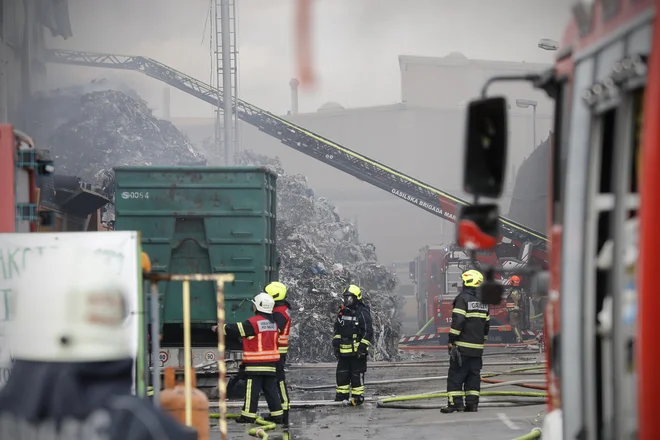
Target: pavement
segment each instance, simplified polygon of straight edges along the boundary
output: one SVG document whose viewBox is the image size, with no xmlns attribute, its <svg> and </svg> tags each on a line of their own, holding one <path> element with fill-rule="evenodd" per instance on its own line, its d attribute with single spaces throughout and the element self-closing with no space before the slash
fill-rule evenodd
<svg viewBox="0 0 660 440">
<path fill-rule="evenodd" d="M 536 427 L 540 427 L 545 410 L 545 404 L 510 407 L 480 407 L 477 413 L 440 414 L 439 409 L 402 409 L 378 408 L 374 400 L 359 407 L 326 406 L 291 410 L 288 436 L 279 428 L 269 432 L 269 439 L 313 440 L 340 439 L 345 440 L 377 438 L 381 440 L 422 439 L 467 439 L 510 440 L 525 434 Z M 446 387 L 446 379 L 436 379 L 447 374 L 446 353 L 435 352 L 415 360 L 405 359 L 406 362 L 437 360 L 437 364 L 412 367 L 396 366 L 371 366 L 366 375 L 366 396 L 375 399 L 382 399 L 386 397 L 444 391 Z M 307 368 L 291 367 L 287 377 L 288 385 L 293 388 L 290 393 L 293 401 L 333 400 L 334 396 L 334 368 L 327 366 L 319 368 L 312 365 Z M 491 349 L 489 355 L 484 357 L 484 367 L 482 371 L 501 373 L 511 369 L 532 366 L 520 364 L 534 362 L 542 363 L 543 359 L 541 355 L 520 350 Z M 524 380 L 533 382 L 544 380 L 543 370 L 499 375 L 496 380 Z M 248 439 L 247 426 L 238 424 L 229 420 L 229 439 Z M 447 399 L 434 399 L 412 402 L 426 405 L 433 404 L 444 405 Z M 513 386 L 495 388 L 492 390 L 540 391 Z M 421 378 L 418 382 L 394 383 L 389 381 L 403 378 Z M 304 390 L 299 387 L 329 385 L 325 390 Z M 212 426 L 212 437 L 217 439 L 217 426 Z M 238 412 L 237 408 L 231 408 L 230 412 Z M 371 385 L 368 382 L 385 382 Z M 482 403 L 489 399 L 482 396 Z"/>
</svg>

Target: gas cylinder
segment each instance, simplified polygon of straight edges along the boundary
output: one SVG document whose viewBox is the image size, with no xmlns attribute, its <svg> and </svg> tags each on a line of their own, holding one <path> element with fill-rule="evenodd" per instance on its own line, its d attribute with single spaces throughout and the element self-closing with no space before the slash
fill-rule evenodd
<svg viewBox="0 0 660 440">
<path fill-rule="evenodd" d="M 160 402 L 161 410 L 167 413 L 180 423 L 185 425 L 185 388 L 183 380 L 177 380 L 177 372 L 183 373 L 183 368 L 167 367 L 164 372 L 164 389 L 160 394 Z M 203 392 L 196 388 L 196 379 L 195 370 L 191 368 L 192 382 L 192 427 L 196 429 L 198 433 L 198 440 L 209 440 L 210 436 L 209 409 L 209 402 L 207 397 Z"/>
</svg>

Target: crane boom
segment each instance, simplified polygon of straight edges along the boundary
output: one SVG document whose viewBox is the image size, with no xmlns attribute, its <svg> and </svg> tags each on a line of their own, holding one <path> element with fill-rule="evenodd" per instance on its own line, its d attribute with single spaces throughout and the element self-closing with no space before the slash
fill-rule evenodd
<svg viewBox="0 0 660 440">
<path fill-rule="evenodd" d="M 418 180 L 366 156 L 356 152 L 302 127 L 244 101 L 233 97 L 233 104 L 237 117 L 279 140 L 286 145 L 361 180 L 369 183 L 427 211 L 446 220 L 456 222 L 460 206 L 470 205 L 466 201 Z M 223 107 L 223 94 L 221 90 L 147 57 L 63 50 L 46 50 L 45 60 L 53 63 L 91 67 L 101 67 L 124 70 L 134 70 L 156 79 L 218 107 Z M 525 243 L 532 243 L 536 257 L 547 262 L 547 237 L 543 234 L 514 221 L 500 217 L 502 235 L 520 247 Z"/>
</svg>

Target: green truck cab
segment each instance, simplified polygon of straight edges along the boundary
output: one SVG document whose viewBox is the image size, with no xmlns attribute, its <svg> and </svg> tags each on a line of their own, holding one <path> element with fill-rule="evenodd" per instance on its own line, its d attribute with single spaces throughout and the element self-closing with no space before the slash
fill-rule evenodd
<svg viewBox="0 0 660 440">
<path fill-rule="evenodd" d="M 251 299 L 269 283 L 278 279 L 279 259 L 276 248 L 276 174 L 264 167 L 119 167 L 115 168 L 115 230 L 140 230 L 142 249 L 150 256 L 153 272 L 167 274 L 234 274 L 235 282 L 225 284 L 225 309 L 227 323 L 239 322 L 252 316 Z M 191 282 L 191 329 L 194 365 L 217 360 L 217 336 L 211 329 L 217 322 L 217 301 L 213 282 Z M 161 282 L 159 286 L 160 298 L 161 347 L 160 366 L 182 366 L 183 328 L 182 291 L 181 282 Z M 239 350 L 238 344 L 228 344 L 230 350 Z"/>
</svg>

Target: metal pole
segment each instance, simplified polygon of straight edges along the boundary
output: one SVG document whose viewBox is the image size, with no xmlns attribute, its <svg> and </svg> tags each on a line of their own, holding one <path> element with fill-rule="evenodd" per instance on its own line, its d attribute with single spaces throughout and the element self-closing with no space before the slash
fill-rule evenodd
<svg viewBox="0 0 660 440">
<path fill-rule="evenodd" d="M 142 397 L 148 397 L 149 369 L 149 360 L 150 354 L 147 345 L 147 338 L 149 326 L 148 317 L 148 301 L 147 280 L 143 280 L 143 292 L 141 304 L 141 310 L 140 314 L 141 318 L 141 336 L 140 338 L 143 349 L 142 355 L 143 361 L 143 366 L 141 373 L 144 384 Z"/>
<path fill-rule="evenodd" d="M 218 276 L 217 282 L 217 326 L 219 359 L 218 362 L 219 377 L 218 379 L 220 424 L 221 440 L 227 440 L 227 421 L 226 416 L 227 412 L 226 395 L 226 372 L 225 353 L 226 349 L 225 342 L 224 326 L 225 322 L 224 295 L 224 283 L 227 281 L 233 281 L 233 275 Z"/>
<path fill-rule="evenodd" d="M 532 153 L 537 147 L 536 128 L 536 111 L 537 105 L 533 105 L 533 140 L 534 144 L 533 146 Z"/>
<path fill-rule="evenodd" d="M 160 405 L 159 397 L 161 384 L 160 383 L 160 361 L 159 357 L 160 345 L 159 302 L 159 296 L 158 285 L 156 281 L 151 281 L 150 285 L 151 301 L 150 307 L 151 313 L 151 333 L 152 355 L 152 384 L 154 392 L 153 397 L 153 405 L 158 408 Z"/>
<path fill-rule="evenodd" d="M 192 426 L 192 375 L 191 334 L 190 297 L 190 281 L 185 279 L 182 283 L 183 287 L 183 314 L 184 336 L 184 370 L 185 404 L 185 424 L 190 427 Z"/>
<path fill-rule="evenodd" d="M 231 43 L 230 36 L 231 32 L 230 25 L 230 9 L 229 0 L 222 0 L 221 5 L 221 20 L 222 60 L 223 86 L 224 127 L 225 165 L 229 166 L 233 164 L 233 156 L 232 154 L 233 144 L 232 119 L 233 121 L 232 108 L 232 87 L 231 74 L 232 70 L 231 63 Z"/>
</svg>

